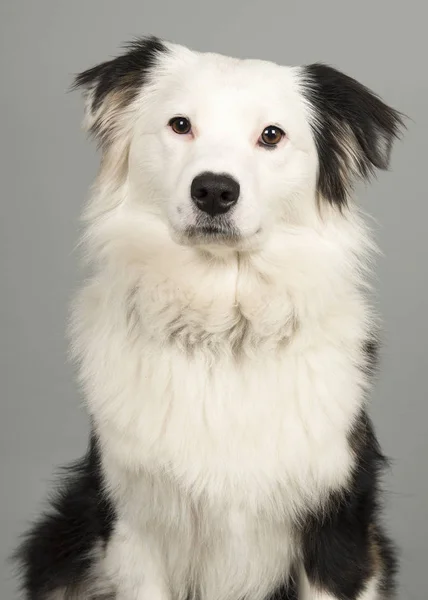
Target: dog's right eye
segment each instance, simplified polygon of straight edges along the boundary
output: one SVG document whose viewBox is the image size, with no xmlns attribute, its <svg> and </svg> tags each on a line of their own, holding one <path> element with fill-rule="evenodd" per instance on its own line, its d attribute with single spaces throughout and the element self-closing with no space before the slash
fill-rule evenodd
<svg viewBox="0 0 428 600">
<path fill-rule="evenodd" d="M 181 135 L 190 133 L 191 129 L 191 124 L 188 119 L 184 117 L 179 116 L 171 119 L 168 124 L 172 129 L 176 133 Z"/>
</svg>

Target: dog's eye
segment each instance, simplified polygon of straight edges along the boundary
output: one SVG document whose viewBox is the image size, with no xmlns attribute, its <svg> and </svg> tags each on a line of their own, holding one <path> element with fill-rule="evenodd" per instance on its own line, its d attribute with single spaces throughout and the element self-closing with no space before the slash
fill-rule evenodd
<svg viewBox="0 0 428 600">
<path fill-rule="evenodd" d="M 285 132 L 280 128 L 274 125 L 270 125 L 264 129 L 259 139 L 259 145 L 263 146 L 272 147 L 276 146 L 283 138 L 285 136 Z"/>
<path fill-rule="evenodd" d="M 176 134 L 188 134 L 191 130 L 191 123 L 187 118 L 179 116 L 180 117 L 175 117 L 170 120 L 168 124 Z"/>
</svg>

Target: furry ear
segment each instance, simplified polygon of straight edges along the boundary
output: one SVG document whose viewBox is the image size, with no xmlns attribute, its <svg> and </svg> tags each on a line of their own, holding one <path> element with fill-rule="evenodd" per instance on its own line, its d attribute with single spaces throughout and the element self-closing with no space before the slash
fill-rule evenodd
<svg viewBox="0 0 428 600">
<path fill-rule="evenodd" d="M 94 136 L 103 147 L 109 144 L 115 136 L 123 109 L 127 108 L 135 98 L 146 81 L 150 71 L 160 54 L 167 51 L 166 46 L 156 37 L 140 39 L 129 44 L 125 53 L 116 58 L 98 65 L 79 74 L 75 79 L 73 89 L 80 88 L 84 91 L 86 113 L 85 126 Z"/>
<path fill-rule="evenodd" d="M 368 179 L 376 169 L 387 169 L 393 142 L 398 136 L 403 124 L 402 115 L 385 104 L 367 88 L 355 80 L 327 65 L 316 63 L 303 68 L 303 92 L 310 105 L 312 114 L 312 127 L 319 158 L 318 187 L 319 193 L 330 202 L 341 207 L 345 205 L 355 179 Z"/>
</svg>

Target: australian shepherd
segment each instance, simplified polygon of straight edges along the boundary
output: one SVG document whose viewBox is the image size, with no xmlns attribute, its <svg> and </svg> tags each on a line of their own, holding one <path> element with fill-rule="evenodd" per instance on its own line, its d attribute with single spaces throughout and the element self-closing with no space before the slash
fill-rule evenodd
<svg viewBox="0 0 428 600">
<path fill-rule="evenodd" d="M 71 343 L 92 426 L 88 452 L 68 471 L 49 509 L 27 534 L 18 554 L 26 597 L 30 600 L 110 599 L 125 600 L 387 600 L 394 596 L 395 551 L 380 522 L 379 478 L 385 463 L 366 408 L 377 356 L 377 321 L 367 299 L 370 260 L 375 248 L 353 194 L 354 183 L 388 167 L 392 143 L 402 130 L 402 116 L 360 83 L 324 63 L 295 67 L 197 52 L 153 37 L 132 42 L 121 56 L 78 74 L 74 85 L 83 90 L 86 107 L 85 126 L 101 147 L 101 165 L 85 215 L 83 246 L 91 272 L 72 306 Z"/>
</svg>

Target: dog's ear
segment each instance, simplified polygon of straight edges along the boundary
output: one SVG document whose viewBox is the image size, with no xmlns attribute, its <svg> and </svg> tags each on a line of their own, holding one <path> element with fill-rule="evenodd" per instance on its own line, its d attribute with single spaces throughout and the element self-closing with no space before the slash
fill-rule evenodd
<svg viewBox="0 0 428 600">
<path fill-rule="evenodd" d="M 303 68 L 303 92 L 310 106 L 311 122 L 319 159 L 318 192 L 330 202 L 339 206 L 345 205 L 355 179 L 368 179 L 375 169 L 388 169 L 390 154 L 394 139 L 398 136 L 403 124 L 402 116 L 395 110 L 383 103 L 375 94 L 352 78 L 327 65 L 316 63 Z"/>
<path fill-rule="evenodd" d="M 136 97 L 139 91 L 146 81 L 149 73 L 161 53 L 168 52 L 162 41 L 155 37 L 141 39 L 133 42 L 128 45 L 124 54 L 116 58 L 98 65 L 79 74 L 75 79 L 73 87 L 82 89 L 85 97 L 85 126 L 94 136 L 103 147 L 114 139 L 124 111 Z"/>
</svg>

